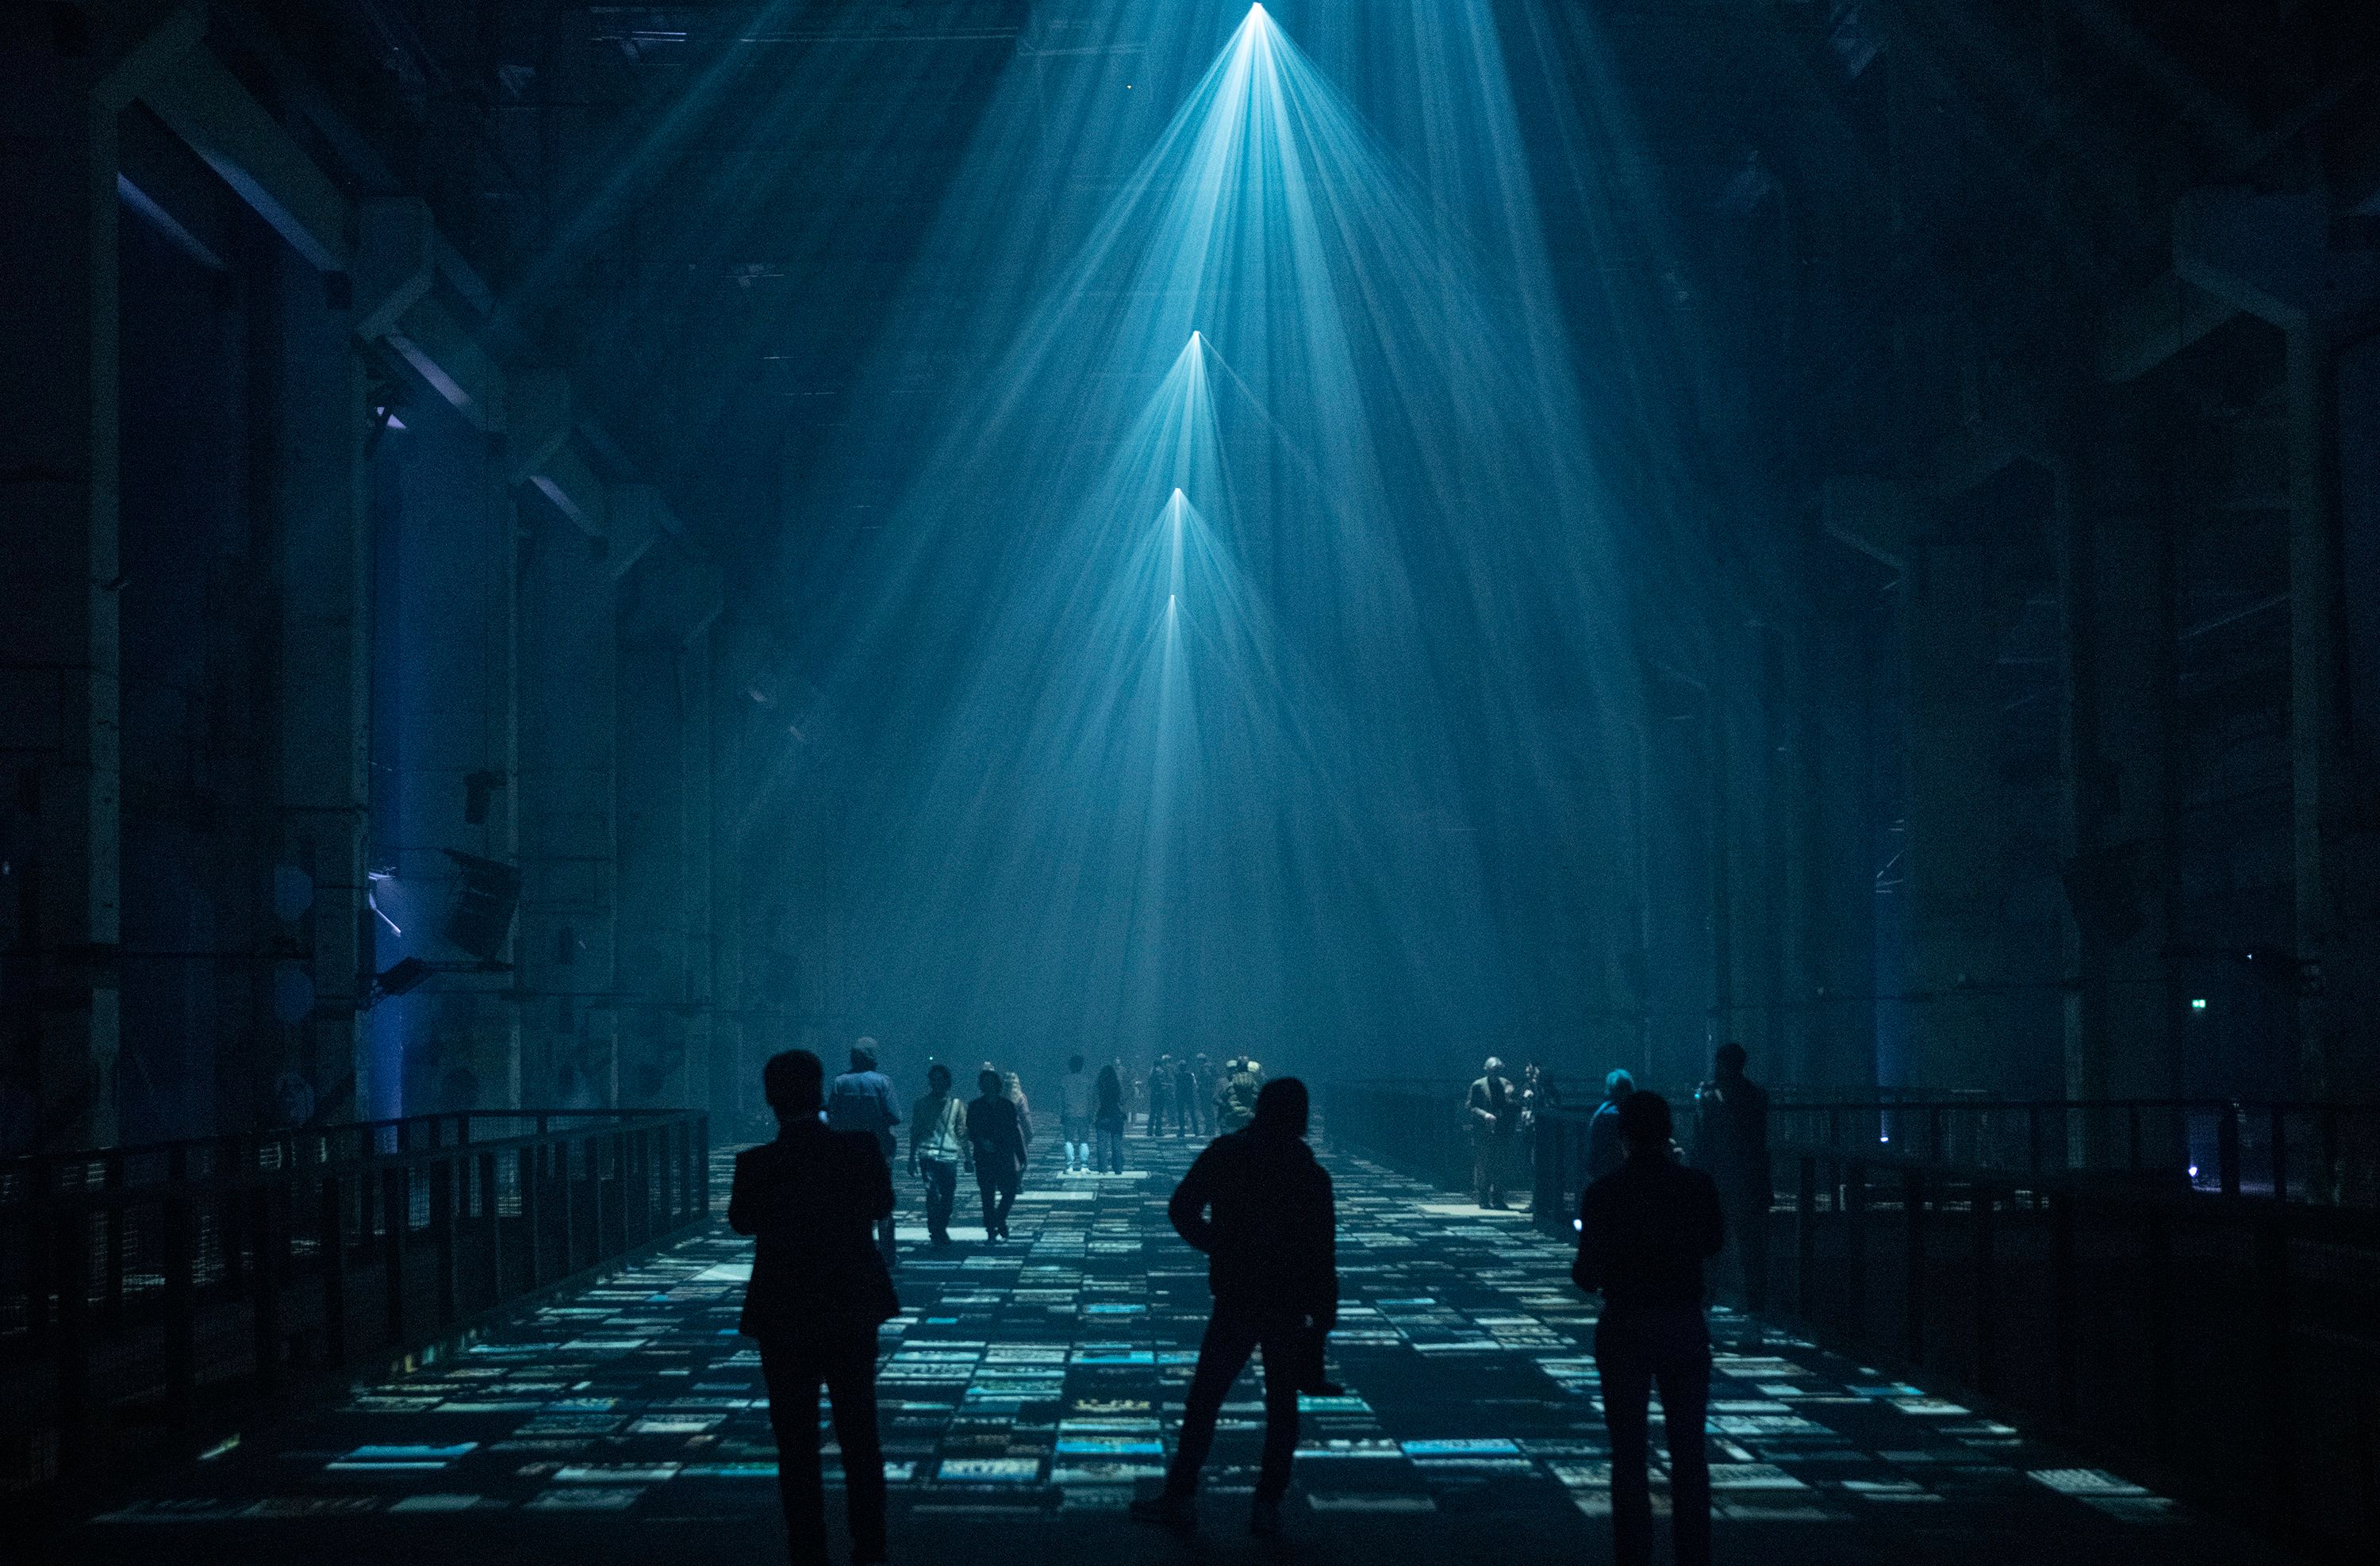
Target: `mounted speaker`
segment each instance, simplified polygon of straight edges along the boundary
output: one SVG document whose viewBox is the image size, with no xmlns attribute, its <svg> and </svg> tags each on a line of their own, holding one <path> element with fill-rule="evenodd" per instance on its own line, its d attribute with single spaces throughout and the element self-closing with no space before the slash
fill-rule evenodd
<svg viewBox="0 0 2380 1566">
<path fill-rule="evenodd" d="M 450 849 L 444 851 L 461 870 L 461 886 L 443 930 L 444 940 L 484 963 L 496 961 L 507 942 L 519 899 L 522 880 L 518 868 L 492 860 Z"/>
</svg>

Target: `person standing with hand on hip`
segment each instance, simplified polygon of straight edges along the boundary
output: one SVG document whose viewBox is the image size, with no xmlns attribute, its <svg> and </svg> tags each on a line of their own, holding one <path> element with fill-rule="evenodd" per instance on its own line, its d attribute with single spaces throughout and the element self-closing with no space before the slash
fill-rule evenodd
<svg viewBox="0 0 2380 1566">
<path fill-rule="evenodd" d="M 1307 1146 L 1308 1096 L 1302 1081 L 1286 1076 L 1263 1086 L 1249 1126 L 1211 1142 L 1196 1158 L 1169 1203 L 1168 1217 L 1186 1243 L 1208 1256 L 1214 1308 L 1199 1349 L 1176 1448 L 1161 1495 L 1132 1503 L 1133 1517 L 1184 1532 L 1195 1526 L 1197 1480 L 1213 1441 L 1222 1402 L 1253 1352 L 1262 1350 L 1266 1427 L 1249 1527 L 1259 1537 L 1278 1535 L 1297 1439 L 1300 1391 L 1325 1394 L 1323 1346 L 1338 1317 L 1333 1184 Z"/>
</svg>

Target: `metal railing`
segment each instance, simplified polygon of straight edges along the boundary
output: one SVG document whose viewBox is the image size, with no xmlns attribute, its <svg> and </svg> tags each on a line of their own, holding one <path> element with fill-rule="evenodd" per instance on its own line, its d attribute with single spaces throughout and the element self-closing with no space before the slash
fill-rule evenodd
<svg viewBox="0 0 2380 1566">
<path fill-rule="evenodd" d="M 2193 1190 L 2176 1181 L 2135 1181 L 2088 1170 L 2040 1175 L 1790 1143 L 1776 1148 L 1789 1184 L 1769 1217 L 1768 1293 L 1811 1337 L 1833 1349 L 1971 1398 L 1988 1411 L 2048 1426 L 2071 1440 L 2151 1472 L 2164 1487 L 2309 1546 L 2328 1548 L 2380 1535 L 2380 1510 L 2365 1467 L 2380 1434 L 2380 1217 L 2368 1209 Z"/>
<path fill-rule="evenodd" d="M 1772 1110 L 1772 1139 L 1848 1155 L 1882 1156 L 2034 1178 L 2075 1172 L 2168 1177 L 2206 1194 L 2274 1196 L 2291 1202 L 2358 1207 L 2380 1206 L 2380 1105 L 2185 1099 L 2010 1101 L 1961 1098 L 1776 1105 Z"/>
<path fill-rule="evenodd" d="M 703 1223 L 709 1212 L 708 1118 L 684 1110 L 472 1112 L 14 1159 L 0 1165 L 0 1490 L 78 1481 L 141 1446 L 189 1445 L 224 1418 L 309 1380 L 431 1344 L 490 1312 Z"/>
</svg>

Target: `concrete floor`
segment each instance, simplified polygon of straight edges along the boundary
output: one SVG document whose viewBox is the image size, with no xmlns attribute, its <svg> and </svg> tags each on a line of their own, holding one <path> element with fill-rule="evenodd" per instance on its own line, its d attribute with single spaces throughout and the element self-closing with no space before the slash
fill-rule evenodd
<svg viewBox="0 0 2380 1566">
<path fill-rule="evenodd" d="M 1014 1243 L 988 1247 L 975 1228 L 941 1256 L 907 1229 L 901 1318 L 886 1325 L 882 1387 L 896 1560 L 1031 1561 L 1609 1560 L 1602 1431 L 1589 1356 L 1593 1308 L 1566 1281 L 1567 1253 L 1512 1214 L 1490 1215 L 1356 1158 L 1336 1155 L 1346 1310 L 1333 1352 L 1347 1398 L 1310 1403 L 1285 1539 L 1259 1544 L 1244 1532 L 1260 1412 L 1252 1374 L 1227 1409 L 1196 1539 L 1183 1542 L 1131 1524 L 1121 1508 L 1160 1472 L 1208 1301 L 1201 1265 L 1167 1228 L 1162 1209 L 1188 1147 L 1134 1140 L 1124 1177 L 1062 1177 L 1037 1168 L 1014 1215 Z M 100 1561 L 782 1560 L 783 1551 L 757 1361 L 734 1327 L 748 1245 L 722 1232 L 681 1245 L 598 1287 L 492 1332 L 463 1353 L 244 1440 L 101 1517 L 67 1542 L 73 1559 Z M 1759 1355 L 1721 1355 L 1713 1417 L 1720 1560 L 1784 1562 L 2253 1562 L 2286 1559 L 2214 1522 L 1970 1412 L 1773 1335 Z"/>
</svg>

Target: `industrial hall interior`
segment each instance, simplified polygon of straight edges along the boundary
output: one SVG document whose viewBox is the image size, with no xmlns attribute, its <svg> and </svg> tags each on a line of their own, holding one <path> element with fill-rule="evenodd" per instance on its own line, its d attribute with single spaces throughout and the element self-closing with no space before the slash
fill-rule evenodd
<svg viewBox="0 0 2380 1566">
<path fill-rule="evenodd" d="M 2354 0 L 26 0 L 0 8 L 0 1537 L 66 1566 L 676 1565 L 1233 1566 L 1531 1561 L 1607 1566 L 2323 1566 L 2380 1556 L 2380 3 Z"/>
</svg>

